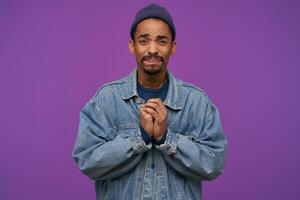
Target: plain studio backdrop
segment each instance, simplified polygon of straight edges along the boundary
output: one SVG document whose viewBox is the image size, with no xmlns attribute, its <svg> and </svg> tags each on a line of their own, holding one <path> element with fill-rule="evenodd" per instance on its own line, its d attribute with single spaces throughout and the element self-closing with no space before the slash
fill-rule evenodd
<svg viewBox="0 0 300 200">
<path fill-rule="evenodd" d="M 176 77 L 192 83 L 203 89 L 219 108 L 224 129 L 229 142 L 227 161 L 223 175 L 210 182 L 204 182 L 204 200 L 266 200 L 299 199 L 300 168 L 299 149 L 300 81 L 299 76 L 300 54 L 300 0 L 269 0 L 211 1 L 207 0 L 193 1 L 105 1 L 89 0 L 85 1 L 49 0 L 0 0 L 0 7 L 0 134 L 0 200 L 34 200 L 95 199 L 93 182 L 81 173 L 71 158 L 71 154 L 77 133 L 80 110 L 102 84 L 125 76 L 135 68 L 135 59 L 128 51 L 129 31 L 132 20 L 139 9 L 153 2 L 158 3 L 167 8 L 173 16 L 177 32 L 177 53 L 171 59 L 168 67 Z"/>
</svg>

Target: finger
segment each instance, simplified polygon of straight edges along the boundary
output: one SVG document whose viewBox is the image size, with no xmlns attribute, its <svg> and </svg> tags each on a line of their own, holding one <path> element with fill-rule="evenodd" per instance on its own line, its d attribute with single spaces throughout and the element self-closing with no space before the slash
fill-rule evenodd
<svg viewBox="0 0 300 200">
<path fill-rule="evenodd" d="M 159 98 L 152 98 L 150 99 L 146 102 L 160 103 L 162 103 L 161 99 Z"/>
<path fill-rule="evenodd" d="M 146 102 L 148 103 L 144 104 L 145 107 L 149 107 L 153 109 L 161 115 L 163 114 L 163 111 L 160 106 L 156 103 L 150 102 Z"/>
<path fill-rule="evenodd" d="M 153 119 L 153 118 L 152 114 L 143 109 L 141 109 L 141 117 L 147 119 Z"/>
<path fill-rule="evenodd" d="M 141 114 L 145 115 L 146 114 L 152 114 L 145 108 L 147 107 L 144 107 L 140 109 Z"/>
<path fill-rule="evenodd" d="M 167 110 L 164 104 L 161 100 L 160 98 L 154 98 L 150 99 L 146 102 L 148 103 L 149 102 L 157 104 L 163 112 L 166 112 Z"/>
<path fill-rule="evenodd" d="M 153 107 L 155 107 L 157 111 L 160 116 L 160 119 L 162 119 L 166 118 L 167 114 L 167 110 L 163 103 L 159 100 L 161 99 L 151 99 L 151 101 L 147 102 L 146 106 L 147 105 L 154 105 L 152 104 L 157 105 Z"/>
<path fill-rule="evenodd" d="M 154 118 L 159 119 L 160 119 L 160 117 L 158 113 L 152 108 L 148 107 L 144 107 L 143 110 L 143 111 L 147 112 L 147 113 L 152 115 Z"/>
</svg>

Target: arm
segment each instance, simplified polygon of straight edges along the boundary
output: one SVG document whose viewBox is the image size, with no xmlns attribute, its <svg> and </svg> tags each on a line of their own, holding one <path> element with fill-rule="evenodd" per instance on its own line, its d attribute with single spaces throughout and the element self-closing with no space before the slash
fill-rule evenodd
<svg viewBox="0 0 300 200">
<path fill-rule="evenodd" d="M 142 139 L 138 128 L 128 130 L 128 134 L 119 134 L 114 138 L 110 138 L 114 130 L 109 128 L 102 106 L 98 103 L 100 102 L 95 95 L 83 108 L 80 113 L 80 120 L 77 138 L 73 149 L 72 156 L 82 172 L 91 178 L 95 180 L 113 179 L 124 174 L 134 167 L 141 158 L 144 152 L 151 148 L 151 143 L 146 146 Z"/>
<path fill-rule="evenodd" d="M 161 151 L 168 164 L 176 170 L 180 174 L 188 178 L 203 180 L 212 180 L 222 173 L 224 167 L 227 143 L 226 139 L 223 132 L 217 108 L 209 102 L 207 105 L 206 110 L 205 117 L 202 130 L 196 130 L 197 136 L 191 139 L 181 134 L 173 132 L 172 130 L 168 129 L 166 140 L 164 144 L 154 146 Z"/>
</svg>

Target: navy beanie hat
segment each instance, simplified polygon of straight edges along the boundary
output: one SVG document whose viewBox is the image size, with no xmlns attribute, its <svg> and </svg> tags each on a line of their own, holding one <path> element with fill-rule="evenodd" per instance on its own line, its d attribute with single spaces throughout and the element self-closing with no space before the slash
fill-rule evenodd
<svg viewBox="0 0 300 200">
<path fill-rule="evenodd" d="M 172 39 L 175 40 L 176 32 L 175 27 L 173 23 L 173 20 L 170 14 L 165 8 L 160 6 L 156 4 L 151 4 L 147 6 L 138 11 L 132 24 L 130 34 L 132 39 L 134 39 L 134 34 L 137 24 L 144 20 L 148 18 L 157 18 L 162 20 L 166 23 L 168 24 L 172 34 Z"/>
</svg>

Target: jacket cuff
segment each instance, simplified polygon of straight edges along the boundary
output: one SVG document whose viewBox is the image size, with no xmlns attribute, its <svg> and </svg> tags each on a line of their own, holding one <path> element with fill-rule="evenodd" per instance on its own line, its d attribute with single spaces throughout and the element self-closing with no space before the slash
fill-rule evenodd
<svg viewBox="0 0 300 200">
<path fill-rule="evenodd" d="M 143 127 L 140 126 L 140 128 L 141 136 L 147 146 L 151 141 L 152 141 L 152 139 L 148 134 L 143 128 Z"/>
<path fill-rule="evenodd" d="M 164 144 L 166 140 L 166 136 L 168 131 L 166 131 L 166 132 L 163 136 L 159 141 L 154 139 L 154 143 L 158 145 Z"/>
<path fill-rule="evenodd" d="M 139 128 L 138 127 L 137 131 L 133 131 L 135 132 L 131 135 L 131 140 L 134 153 L 138 154 L 143 153 L 147 151 L 152 148 L 152 143 L 146 144 L 141 135 L 141 132 Z"/>
<path fill-rule="evenodd" d="M 159 144 L 155 144 L 155 148 L 161 151 L 161 152 L 170 156 L 176 154 L 177 150 L 177 134 L 173 132 L 173 131 L 168 128 L 166 135 L 166 138 L 164 143 L 160 145 Z"/>
</svg>

